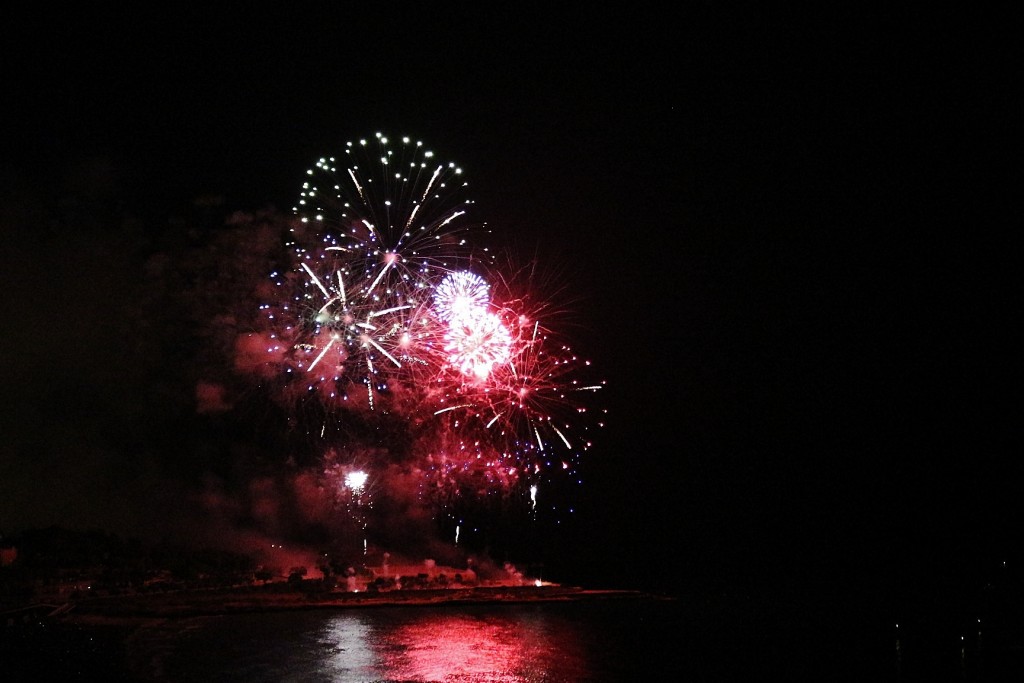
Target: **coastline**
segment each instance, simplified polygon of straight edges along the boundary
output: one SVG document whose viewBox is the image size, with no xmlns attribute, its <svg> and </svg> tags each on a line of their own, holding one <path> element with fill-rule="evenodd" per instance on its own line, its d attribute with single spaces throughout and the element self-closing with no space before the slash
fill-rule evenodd
<svg viewBox="0 0 1024 683">
<path fill-rule="evenodd" d="M 630 615 L 636 611 L 632 606 L 651 605 L 666 599 L 635 590 L 595 590 L 554 585 L 530 586 L 492 585 L 382 591 L 334 591 L 302 592 L 297 586 L 278 583 L 261 586 L 178 591 L 137 595 L 100 596 L 84 598 L 57 610 L 53 605 L 39 605 L 38 618 L 0 630 L 0 659 L 14 680 L 95 680 L 137 682 L 148 680 L 165 680 L 169 659 L 186 634 L 197 633 L 227 616 L 273 616 L 304 612 L 339 613 L 392 608 L 409 611 L 408 617 L 415 622 L 420 609 L 429 623 L 439 616 L 429 610 L 449 611 L 459 620 L 460 606 L 571 603 L 621 605 Z"/>
<path fill-rule="evenodd" d="M 138 619 L 166 619 L 238 613 L 307 609 L 346 609 L 385 606 L 420 606 L 600 600 L 672 600 L 667 597 L 634 590 L 609 589 L 597 590 L 555 585 L 529 586 L 510 586 L 506 585 L 376 591 L 357 591 L 304 592 L 300 590 L 283 590 L 277 585 L 228 589 L 181 591 L 143 595 L 93 597 L 81 600 L 56 610 L 50 617 L 66 623 L 85 624 L 99 624 Z"/>
</svg>

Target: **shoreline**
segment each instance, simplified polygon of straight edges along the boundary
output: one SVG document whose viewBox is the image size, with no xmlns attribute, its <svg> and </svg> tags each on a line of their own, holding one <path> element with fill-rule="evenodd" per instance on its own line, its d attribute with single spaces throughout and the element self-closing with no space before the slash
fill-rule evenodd
<svg viewBox="0 0 1024 683">
<path fill-rule="evenodd" d="M 60 607 L 45 617 L 73 624 L 98 624 L 137 619 L 166 619 L 253 612 L 311 609 L 345 609 L 396 606 L 430 606 L 478 604 L 646 599 L 651 600 L 670 600 L 674 598 L 633 590 L 612 589 L 597 590 L 555 585 L 531 586 L 484 586 L 356 592 L 350 591 L 306 592 L 283 589 L 274 584 L 269 586 L 223 589 L 183 591 L 142 595 L 89 597 Z"/>
<path fill-rule="evenodd" d="M 138 595 L 96 596 L 61 605 L 36 603 L 33 620 L 0 629 L 0 659 L 17 680 L 81 680 L 84 672 L 90 680 L 125 681 L 161 680 L 169 658 L 187 634 L 198 632 L 222 618 L 255 617 L 257 622 L 287 613 L 331 616 L 397 608 L 416 621 L 419 609 L 431 624 L 439 615 L 431 609 L 459 615 L 461 607 L 478 606 L 550 605 L 593 604 L 623 605 L 630 614 L 634 607 L 660 601 L 659 596 L 632 590 L 592 590 L 554 585 L 532 586 L 485 585 L 427 589 L 404 589 L 376 592 L 325 591 L 305 593 L 283 583 L 264 586 L 179 591 Z"/>
</svg>

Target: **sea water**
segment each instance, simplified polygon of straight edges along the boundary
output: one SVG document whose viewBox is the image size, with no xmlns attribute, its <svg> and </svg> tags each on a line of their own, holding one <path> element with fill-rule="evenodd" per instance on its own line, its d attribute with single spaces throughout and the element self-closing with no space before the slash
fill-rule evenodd
<svg viewBox="0 0 1024 683">
<path fill-rule="evenodd" d="M 116 681 L 361 682 L 530 683 L 644 681 L 925 681 L 1020 681 L 1024 660 L 1016 646 L 996 648 L 997 641 L 966 642 L 943 629 L 933 633 L 920 625 L 906 624 L 896 630 L 883 614 L 835 603 L 794 605 L 745 600 L 702 600 L 629 598 L 563 602 L 376 606 L 249 613 L 153 620 L 127 627 L 53 623 L 0 630 L 0 681 L 91 680 Z"/>
<path fill-rule="evenodd" d="M 158 643 L 151 643 L 149 661 L 136 663 L 155 677 L 176 681 L 298 682 L 447 681 L 520 683 L 645 680 L 665 679 L 688 669 L 687 651 L 672 603 L 632 601 L 608 602 L 379 607 L 334 611 L 297 611 L 268 614 L 247 614 L 191 620 L 189 630 L 175 637 L 173 647 L 161 650 Z"/>
</svg>

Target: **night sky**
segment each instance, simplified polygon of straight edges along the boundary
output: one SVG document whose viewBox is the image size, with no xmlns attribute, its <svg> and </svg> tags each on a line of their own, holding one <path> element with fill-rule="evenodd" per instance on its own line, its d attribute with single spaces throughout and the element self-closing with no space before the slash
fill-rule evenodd
<svg viewBox="0 0 1024 683">
<path fill-rule="evenodd" d="M 576 519 L 541 545 L 548 570 L 577 582 L 676 589 L 697 585 L 752 591 L 820 586 L 877 595 L 932 576 L 967 581 L 1020 552 L 1024 471 L 1021 460 L 1019 232 L 1011 226 L 1010 185 L 1019 178 L 1009 135 L 1011 64 L 1000 18 L 900 10 L 874 16 L 833 8 L 822 14 L 686 3 L 676 9 L 524 12 L 443 8 L 259 13 L 13 16 L 2 27 L 2 265 L 0 534 L 56 524 L 153 538 L 210 523 L 192 496 L 233 467 L 226 463 L 261 433 L 245 413 L 225 426 L 195 412 L 195 381 L 210 373 L 204 340 L 214 325 L 175 295 L 178 260 L 234 212 L 291 211 L 306 169 L 350 140 L 379 133 L 414 136 L 462 166 L 495 243 L 536 258 L 563 285 L 573 345 L 606 379 L 607 426 L 584 462 L 585 489 Z"/>
</svg>

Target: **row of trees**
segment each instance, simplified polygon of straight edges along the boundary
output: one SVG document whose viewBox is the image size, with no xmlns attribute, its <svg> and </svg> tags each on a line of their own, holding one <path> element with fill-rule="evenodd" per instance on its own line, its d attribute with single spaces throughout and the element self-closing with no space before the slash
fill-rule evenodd
<svg viewBox="0 0 1024 683">
<path fill-rule="evenodd" d="M 127 539 L 103 531 L 80 531 L 54 526 L 48 528 L 27 530 L 14 536 L 0 537 L 0 546 L 14 550 L 5 555 L 13 560 L 0 569 L 0 597 L 23 599 L 37 593 L 51 592 L 54 585 L 86 579 L 91 591 L 113 593 L 131 590 L 139 592 L 168 586 L 229 585 L 251 580 L 259 567 L 251 556 L 215 548 L 191 549 L 176 547 L 164 542 L 148 545 L 137 539 Z"/>
</svg>

